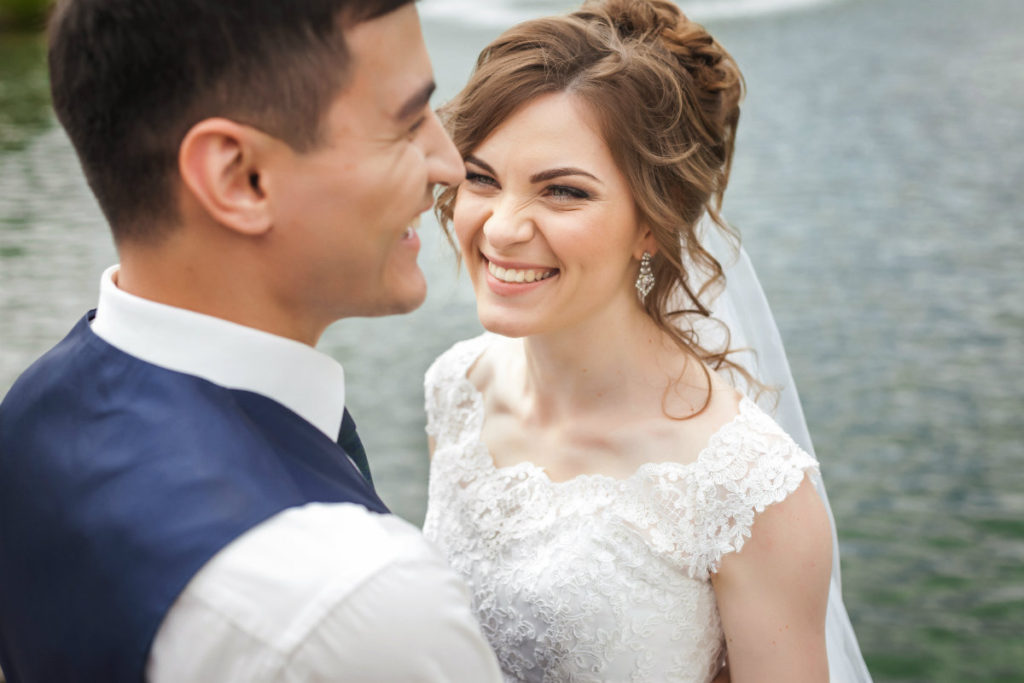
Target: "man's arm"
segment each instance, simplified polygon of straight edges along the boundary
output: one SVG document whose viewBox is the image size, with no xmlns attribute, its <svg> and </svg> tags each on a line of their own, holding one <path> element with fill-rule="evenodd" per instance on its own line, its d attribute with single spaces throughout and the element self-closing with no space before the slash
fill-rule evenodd
<svg viewBox="0 0 1024 683">
<path fill-rule="evenodd" d="M 468 590 L 416 528 L 394 516 L 376 515 L 354 505 L 313 505 L 287 510 L 250 531 L 222 550 L 192 580 L 166 617 L 153 644 L 147 669 L 150 683 L 182 680 L 260 683 L 358 681 L 410 681 L 428 683 L 465 681 L 500 682 L 498 665 L 469 608 Z"/>
</svg>

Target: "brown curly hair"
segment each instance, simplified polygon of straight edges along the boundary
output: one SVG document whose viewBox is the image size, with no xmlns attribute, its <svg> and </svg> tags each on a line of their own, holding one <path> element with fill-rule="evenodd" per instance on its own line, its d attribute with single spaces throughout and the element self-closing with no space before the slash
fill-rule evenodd
<svg viewBox="0 0 1024 683">
<path fill-rule="evenodd" d="M 461 155 L 471 154 L 487 136 L 525 104 L 547 93 L 568 92 L 587 103 L 597 118 L 615 162 L 626 177 L 641 217 L 659 244 L 652 265 L 657 282 L 643 304 L 647 313 L 679 346 L 712 368 L 738 371 L 752 386 L 764 388 L 741 366 L 730 359 L 729 336 L 725 329 L 724 343 L 713 349 L 701 343 L 693 318 L 712 319 L 706 302 L 724 287 L 723 267 L 701 244 L 697 226 L 705 212 L 736 248 L 739 234 L 722 219 L 720 210 L 730 171 L 745 82 L 733 57 L 700 25 L 690 20 L 668 0 L 588 0 L 572 14 L 528 21 L 506 31 L 483 50 L 466 87 L 439 111 Z M 439 194 L 436 212 L 450 242 L 455 246 L 449 229 L 458 188 L 448 187 Z"/>
</svg>

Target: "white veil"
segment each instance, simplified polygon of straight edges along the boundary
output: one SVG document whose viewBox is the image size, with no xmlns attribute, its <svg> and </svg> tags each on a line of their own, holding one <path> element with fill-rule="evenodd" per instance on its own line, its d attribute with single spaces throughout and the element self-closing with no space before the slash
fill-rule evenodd
<svg viewBox="0 0 1024 683">
<path fill-rule="evenodd" d="M 724 266 L 726 278 L 726 288 L 711 304 L 712 315 L 726 324 L 731 335 L 730 347 L 754 350 L 735 354 L 733 358 L 764 384 L 779 388 L 778 395 L 767 392 L 756 400 L 803 449 L 813 456 L 813 446 L 780 335 L 768 303 L 750 260 L 742 246 L 738 253 L 706 215 L 700 228 L 703 246 Z M 817 472 L 810 476 L 826 508 L 833 531 L 833 562 L 826 623 L 826 635 L 831 683 L 871 683 L 870 677 L 842 599 L 839 552 L 834 520 L 823 481 Z M 734 381 L 738 388 L 753 396 L 744 381 Z M 712 328 L 707 331 L 713 336 L 716 330 Z"/>
</svg>

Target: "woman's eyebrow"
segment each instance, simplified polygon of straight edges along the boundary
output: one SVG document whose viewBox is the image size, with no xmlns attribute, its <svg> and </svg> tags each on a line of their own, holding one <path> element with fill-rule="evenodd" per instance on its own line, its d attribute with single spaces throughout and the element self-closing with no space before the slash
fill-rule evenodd
<svg viewBox="0 0 1024 683">
<path fill-rule="evenodd" d="M 530 183 L 535 184 L 561 177 L 570 176 L 582 176 L 590 178 L 599 183 L 601 183 L 600 179 L 588 172 L 578 168 L 572 167 L 560 167 L 547 170 L 534 174 L 529 179 Z M 464 158 L 465 163 L 469 163 L 479 167 L 483 170 L 492 175 L 496 175 L 494 169 L 486 162 L 472 155 L 468 155 Z"/>
<path fill-rule="evenodd" d="M 561 167 L 540 172 L 530 177 L 530 183 L 539 183 L 561 177 L 578 175 L 590 178 L 600 183 L 601 182 L 597 177 L 590 173 L 581 169 L 572 167 Z"/>
<path fill-rule="evenodd" d="M 464 163 L 470 163 L 479 167 L 488 173 L 492 175 L 497 175 L 493 168 L 488 164 L 480 159 L 472 155 L 467 155 L 464 159 Z"/>
</svg>

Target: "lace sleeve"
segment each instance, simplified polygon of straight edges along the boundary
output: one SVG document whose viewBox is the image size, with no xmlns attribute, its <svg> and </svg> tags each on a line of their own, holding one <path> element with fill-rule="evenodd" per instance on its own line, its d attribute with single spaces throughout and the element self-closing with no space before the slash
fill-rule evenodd
<svg viewBox="0 0 1024 683">
<path fill-rule="evenodd" d="M 753 526 L 756 515 L 772 504 L 781 502 L 796 490 L 802 481 L 806 470 L 817 470 L 818 463 L 794 442 L 773 420 L 758 409 L 749 411 L 743 429 L 736 430 L 719 445 L 721 457 L 713 459 L 706 471 L 707 508 L 702 520 L 703 546 L 694 558 L 695 569 L 702 574 L 716 572 L 724 554 L 740 551 Z"/>
<path fill-rule="evenodd" d="M 478 337 L 458 342 L 436 358 L 425 374 L 424 383 L 426 417 L 426 433 L 436 440 L 440 435 L 454 408 L 452 404 L 453 397 L 473 362 L 485 350 L 489 335 L 483 334 Z"/>
<path fill-rule="evenodd" d="M 439 431 L 438 416 L 443 409 L 443 397 L 442 390 L 447 356 L 451 354 L 451 348 L 435 359 L 424 375 L 424 386 L 426 421 L 425 431 L 431 438 L 436 439 Z"/>
<path fill-rule="evenodd" d="M 807 470 L 817 470 L 818 462 L 800 448 L 775 422 L 748 399 L 744 399 L 735 420 L 715 434 L 696 462 L 680 475 L 659 477 L 652 495 L 657 502 L 659 520 L 669 524 L 660 527 L 659 540 L 674 562 L 686 568 L 691 577 L 706 581 L 718 568 L 722 557 L 727 553 L 739 551 L 750 534 L 757 514 L 773 503 L 781 502 L 798 488 Z"/>
</svg>

